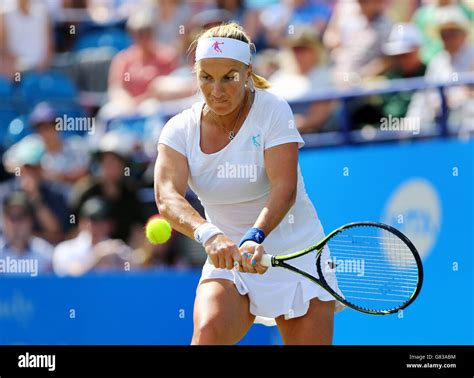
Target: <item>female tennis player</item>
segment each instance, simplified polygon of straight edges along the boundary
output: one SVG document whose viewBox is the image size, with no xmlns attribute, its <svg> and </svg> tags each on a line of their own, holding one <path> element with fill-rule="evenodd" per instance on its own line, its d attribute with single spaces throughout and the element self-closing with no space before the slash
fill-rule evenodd
<svg viewBox="0 0 474 378">
<path fill-rule="evenodd" d="M 194 308 L 194 331 L 191 344 L 235 344 L 245 335 L 254 322 L 278 326 L 285 344 L 328 344 L 332 342 L 335 302 L 329 294 L 305 278 L 282 269 L 267 269 L 259 263 L 264 253 L 285 254 L 308 247 L 325 236 L 315 209 L 306 193 L 298 162 L 298 150 L 304 143 L 295 126 L 292 112 L 287 102 L 265 90 L 270 84 L 252 71 L 251 58 L 253 45 L 239 24 L 232 23 L 214 27 L 205 32 L 197 39 L 195 63 L 198 85 L 204 99 L 168 121 L 160 136 L 155 173 L 155 189 L 157 205 L 162 216 L 170 222 L 173 228 L 203 244 L 208 255 L 197 290 Z M 206 219 L 202 218 L 184 198 L 188 184 L 199 197 L 205 209 Z M 315 264 L 311 256 L 294 263 L 317 277 Z M 239 269 L 233 268 L 236 261 Z"/>
</svg>

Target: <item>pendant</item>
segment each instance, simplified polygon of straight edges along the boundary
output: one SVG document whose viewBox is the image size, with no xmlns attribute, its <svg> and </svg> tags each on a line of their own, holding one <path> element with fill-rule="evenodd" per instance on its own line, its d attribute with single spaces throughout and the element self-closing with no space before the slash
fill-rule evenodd
<svg viewBox="0 0 474 378">
<path fill-rule="evenodd" d="M 235 136 L 234 132 L 232 131 L 230 131 L 229 134 L 229 140 L 233 140 Z"/>
</svg>

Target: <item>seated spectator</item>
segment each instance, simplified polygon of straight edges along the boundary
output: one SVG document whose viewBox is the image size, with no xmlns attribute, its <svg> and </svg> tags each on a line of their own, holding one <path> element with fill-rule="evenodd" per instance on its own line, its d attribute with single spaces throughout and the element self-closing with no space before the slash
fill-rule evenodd
<svg viewBox="0 0 474 378">
<path fill-rule="evenodd" d="M 45 150 L 44 145 L 40 139 L 27 137 L 11 147 L 3 156 L 5 166 L 8 171 L 14 174 L 13 178 L 4 182 L 0 186 L 0 198 L 4 197 L 10 192 L 16 190 L 21 190 L 25 192 L 33 206 L 35 217 L 35 234 L 49 241 L 50 243 L 55 244 L 63 239 L 65 232 L 71 228 L 70 215 L 66 198 L 67 192 L 64 186 L 55 182 L 45 179 L 41 163 Z"/>
<path fill-rule="evenodd" d="M 436 56 L 428 67 L 427 77 L 434 80 L 454 81 L 461 75 L 467 73 L 474 73 L 474 46 L 469 39 L 469 32 L 472 31 L 472 23 L 458 7 L 451 7 L 439 14 L 439 31 L 445 51 Z M 472 110 L 474 103 L 474 89 L 471 85 L 464 87 L 455 87 L 449 88 L 446 92 L 448 104 L 451 109 L 449 123 L 453 129 L 469 131 L 474 131 L 474 115 Z"/>
<path fill-rule="evenodd" d="M 133 14 L 128 20 L 127 27 L 133 37 L 134 42 L 132 46 L 116 55 L 112 61 L 109 74 L 109 84 L 108 93 L 110 102 L 101 109 L 100 117 L 104 120 L 123 115 L 140 113 L 140 106 L 147 108 L 152 105 L 145 103 L 152 97 L 149 92 L 149 85 L 157 77 L 171 73 L 178 66 L 177 52 L 171 47 L 155 43 L 153 32 L 154 22 L 153 15 L 149 12 L 141 11 Z"/>
<path fill-rule="evenodd" d="M 78 3 L 84 6 L 93 21 L 99 24 L 107 24 L 117 22 L 121 20 L 126 19 L 145 1 L 141 0 L 121 0 L 117 1 L 103 0 L 65 0 L 68 2 Z"/>
<path fill-rule="evenodd" d="M 386 56 L 391 59 L 391 65 L 383 77 L 390 80 L 397 79 L 405 79 L 425 76 L 426 70 L 426 65 L 421 61 L 420 48 L 422 44 L 422 38 L 420 33 L 414 25 L 406 23 L 394 24 L 388 40 L 384 45 L 383 50 Z M 353 108 L 352 121 L 356 128 L 361 128 L 368 124 L 371 125 L 379 125 L 382 117 L 391 117 L 402 118 L 413 115 L 408 113 L 412 99 L 415 95 L 415 91 L 398 91 L 378 96 L 372 96 L 368 99 L 361 99 L 357 102 L 352 103 Z M 405 122 L 401 118 L 400 122 Z"/>
<path fill-rule="evenodd" d="M 33 215 L 34 209 L 25 192 L 16 191 L 8 194 L 3 201 L 3 210 L 4 216 L 2 228 L 4 234 L 0 236 L 0 277 L 3 275 L 14 275 L 19 274 L 33 276 L 40 274 L 52 272 L 52 259 L 53 247 L 45 240 L 33 235 L 34 217 Z"/>
<path fill-rule="evenodd" d="M 444 50 L 431 61 L 428 67 L 427 76 L 434 79 L 444 81 L 453 81 L 453 74 L 460 74 L 470 72 L 474 72 L 474 47 L 468 38 L 468 34 L 472 27 L 469 21 L 459 7 L 455 6 L 439 9 L 437 24 L 437 28 L 443 44 Z"/>
<path fill-rule="evenodd" d="M 52 181 L 67 184 L 73 184 L 88 173 L 89 156 L 85 140 L 79 136 L 71 136 L 67 138 L 61 138 L 61 131 L 58 131 L 56 127 L 57 112 L 47 103 L 40 103 L 35 108 L 31 114 L 29 120 L 32 127 L 38 134 L 26 137 L 29 138 L 39 137 L 44 144 L 45 150 L 41 163 L 43 171 L 44 177 Z"/>
<path fill-rule="evenodd" d="M 230 17 L 232 21 L 236 22 L 241 25 L 245 28 L 246 24 L 247 16 L 247 8 L 246 1 L 242 0 L 216 0 L 216 5 L 218 9 L 222 9 L 227 11 L 231 15 Z"/>
<path fill-rule="evenodd" d="M 190 20 L 190 26 L 189 41 L 193 41 L 196 36 L 196 32 L 200 32 L 204 30 L 207 30 L 215 26 L 232 21 L 232 13 L 231 13 L 225 9 L 208 8 L 206 9 L 202 9 L 200 12 L 194 13 Z"/>
<path fill-rule="evenodd" d="M 324 50 L 320 42 L 319 36 L 313 28 L 308 26 L 300 26 L 287 39 L 287 43 L 291 50 L 291 54 L 294 59 L 295 64 L 292 70 L 288 64 L 282 64 L 282 68 L 273 74 L 269 79 L 272 85 L 269 91 L 277 94 L 289 101 L 306 96 L 323 92 L 334 87 L 330 68 L 325 63 L 325 57 Z M 332 101 L 322 101 L 308 105 L 294 107 L 296 125 L 300 132 L 314 132 L 335 128 L 327 123 L 333 113 L 335 103 Z"/>
<path fill-rule="evenodd" d="M 303 0 L 287 0 L 279 2 L 275 5 L 269 7 L 261 13 L 260 19 L 266 32 L 269 45 L 273 47 L 280 46 L 282 38 L 284 39 L 296 29 L 304 26 L 308 26 L 314 29 L 322 35 L 330 18 L 331 12 L 330 6 L 325 1 Z"/>
<path fill-rule="evenodd" d="M 145 242 L 141 247 L 134 251 L 134 261 L 137 269 L 148 270 L 160 269 L 172 267 L 177 268 L 187 268 L 189 265 L 183 258 L 178 255 L 178 251 L 176 248 L 176 244 L 170 247 L 166 244 L 159 245 L 155 245 Z"/>
<path fill-rule="evenodd" d="M 385 12 L 387 4 L 386 0 L 338 0 L 324 37 L 324 44 L 331 52 L 331 58 L 335 65 L 334 69 L 336 82 L 341 86 L 359 85 L 362 79 L 369 78 L 382 74 L 386 70 L 388 63 L 383 54 L 382 48 L 392 28 L 392 22 L 385 16 Z"/>
<path fill-rule="evenodd" d="M 256 73 L 257 73 L 261 76 L 266 77 L 270 77 L 278 71 L 281 67 L 280 51 L 275 49 L 265 49 L 257 54 L 253 63 L 253 67 Z"/>
<path fill-rule="evenodd" d="M 52 27 L 52 23 L 47 8 L 44 3 L 40 1 L 22 0 L 16 0 L 16 6 L 12 9 L 0 15 L 0 46 L 4 46 L 4 49 L 0 49 L 0 59 L 3 55 L 5 62 L 13 62 L 15 72 L 30 70 L 45 70 L 49 69 L 54 53 L 54 43 Z"/>
<path fill-rule="evenodd" d="M 436 29 L 438 14 L 443 11 L 444 7 L 457 6 L 460 0 L 434 0 L 426 3 L 417 9 L 413 17 L 412 21 L 422 33 L 424 41 L 421 50 L 422 61 L 427 64 L 439 53 L 444 50 L 443 43 Z"/>
<path fill-rule="evenodd" d="M 474 72 L 474 47 L 468 38 L 471 24 L 461 9 L 456 6 L 449 6 L 439 10 L 437 21 L 437 29 L 439 33 L 444 47 L 443 51 L 433 58 L 427 68 L 426 76 L 427 80 L 443 83 L 455 82 L 464 74 Z M 474 92 L 471 86 L 453 86 L 445 90 L 447 102 L 450 109 L 450 119 L 448 123 L 455 129 L 461 129 L 474 130 L 473 117 L 471 109 L 474 99 Z M 433 122 L 442 107 L 438 91 L 432 91 L 424 96 L 419 96 L 415 106 L 413 112 L 422 118 L 423 122 Z"/>
<path fill-rule="evenodd" d="M 279 1 L 276 0 L 245 0 L 245 5 L 246 9 L 245 20 L 242 25 L 246 31 L 250 39 L 254 42 L 257 51 L 261 52 L 265 49 L 276 49 L 276 46 L 272 47 L 268 46 L 267 37 L 268 39 L 267 31 L 264 27 L 264 23 L 267 19 L 262 18 L 262 14 L 268 7 L 273 6 Z"/>
<path fill-rule="evenodd" d="M 105 257 L 104 250 L 104 243 L 112 241 L 111 234 L 114 226 L 112 213 L 109 205 L 103 198 L 97 197 L 92 197 L 83 203 L 79 211 L 79 234 L 74 238 L 58 244 L 54 250 L 53 261 L 53 267 L 56 274 L 60 276 L 80 276 L 92 270 Z M 105 247 L 107 255 L 115 252 Z M 122 241 L 114 244 L 115 247 L 124 245 Z"/>
<path fill-rule="evenodd" d="M 93 197 L 99 196 L 105 199 L 109 205 L 112 216 L 116 223 L 111 233 L 112 238 L 122 240 L 135 247 L 134 241 L 137 234 L 143 235 L 143 217 L 141 211 L 141 205 L 137 197 L 136 190 L 131 181 L 130 163 L 134 147 L 124 134 L 117 131 L 113 131 L 106 134 L 101 140 L 96 157 L 98 161 L 98 171 L 96 176 L 87 177 L 76 184 L 72 198 L 72 207 L 77 214 L 87 200 Z"/>
<path fill-rule="evenodd" d="M 184 29 L 187 25 L 191 16 L 191 10 L 189 4 L 182 0 L 155 0 L 155 6 L 152 12 L 154 12 L 156 21 L 155 23 L 154 30 L 155 40 L 159 43 L 170 46 L 179 46 L 184 35 Z M 183 33 L 179 31 L 183 29 Z"/>
<path fill-rule="evenodd" d="M 120 239 L 110 239 L 98 243 L 94 248 L 94 256 L 95 258 L 90 268 L 91 272 L 124 272 L 141 269 L 135 259 L 134 251 Z"/>
<path fill-rule="evenodd" d="M 396 24 L 393 28 L 388 41 L 384 47 L 385 54 L 393 59 L 391 67 L 384 76 L 389 79 L 399 79 L 425 76 L 427 66 L 421 61 L 420 48 L 422 44 L 422 37 L 414 25 L 410 24 Z M 382 96 L 382 106 L 382 116 L 405 117 L 413 94 L 412 90 L 401 92 L 392 93 Z"/>
</svg>

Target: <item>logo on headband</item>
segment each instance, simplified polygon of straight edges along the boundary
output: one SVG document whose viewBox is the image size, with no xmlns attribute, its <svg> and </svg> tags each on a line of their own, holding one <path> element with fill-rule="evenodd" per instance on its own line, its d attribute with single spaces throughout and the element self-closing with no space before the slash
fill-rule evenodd
<svg viewBox="0 0 474 378">
<path fill-rule="evenodd" d="M 224 42 L 221 42 L 215 41 L 212 46 L 213 46 L 214 51 L 221 53 L 222 53 L 222 51 L 219 46 L 219 44 L 224 44 Z"/>
</svg>

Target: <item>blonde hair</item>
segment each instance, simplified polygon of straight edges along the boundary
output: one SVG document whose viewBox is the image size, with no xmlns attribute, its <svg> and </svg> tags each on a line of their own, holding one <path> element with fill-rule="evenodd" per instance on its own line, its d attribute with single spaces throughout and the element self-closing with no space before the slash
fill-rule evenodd
<svg viewBox="0 0 474 378">
<path fill-rule="evenodd" d="M 190 50 L 195 48 L 199 40 L 209 38 L 215 37 L 228 38 L 232 38 L 249 44 L 252 53 L 256 52 L 255 51 L 255 46 L 250 39 L 242 27 L 238 24 L 234 22 L 229 22 L 231 23 L 222 24 L 211 28 L 205 31 L 198 36 L 192 43 L 190 47 Z M 258 75 L 252 70 L 251 74 L 251 78 L 255 87 L 259 89 L 265 89 L 270 88 L 271 84 L 263 77 Z"/>
</svg>

